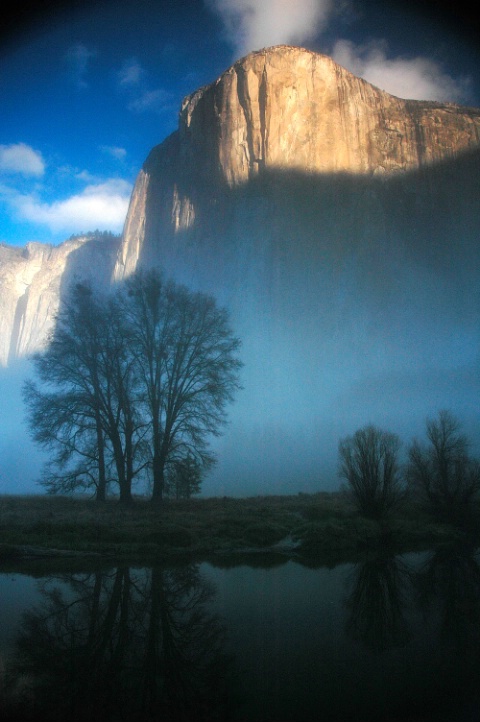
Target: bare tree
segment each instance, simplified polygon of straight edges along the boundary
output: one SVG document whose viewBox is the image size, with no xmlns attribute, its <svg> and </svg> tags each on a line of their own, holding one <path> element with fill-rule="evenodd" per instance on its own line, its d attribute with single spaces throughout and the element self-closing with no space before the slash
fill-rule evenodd
<svg viewBox="0 0 480 722">
<path fill-rule="evenodd" d="M 133 401 L 135 380 L 133 364 L 129 354 L 129 336 L 114 298 L 96 296 L 89 285 L 79 283 L 74 286 L 57 319 L 56 325 L 45 352 L 34 355 L 33 364 L 40 384 L 30 381 L 24 385 L 24 394 L 30 426 L 34 440 L 55 453 L 44 475 L 43 482 L 51 492 L 73 490 L 74 486 L 85 486 L 93 464 L 97 467 L 96 495 L 98 500 L 105 500 L 107 481 L 106 469 L 110 459 L 114 465 L 121 498 L 125 503 L 131 501 L 132 480 L 141 467 L 135 469 L 136 448 L 142 443 L 144 431 Z M 77 456 L 83 460 L 73 471 L 66 464 Z"/>
<path fill-rule="evenodd" d="M 218 435 L 226 421 L 225 407 L 239 387 L 239 371 L 242 365 L 236 354 L 241 342 L 231 332 L 226 310 L 218 308 L 213 298 L 163 280 L 159 272 L 137 273 L 108 297 L 97 296 L 87 284 L 77 284 L 62 309 L 47 349 L 34 357 L 34 368 L 41 384 L 30 381 L 23 387 L 33 438 L 55 454 L 46 468 L 43 482 L 51 492 L 73 490 L 81 486 L 96 486 L 98 500 L 105 499 L 109 468 L 114 468 L 122 502 L 132 501 L 132 481 L 148 469 L 153 475 L 152 501 L 162 501 L 166 469 L 174 469 L 191 478 L 181 493 L 198 491 L 203 472 L 215 461 L 208 444 L 208 437 Z"/>
<path fill-rule="evenodd" d="M 438 518 L 447 522 L 463 523 L 472 512 L 480 490 L 480 463 L 469 456 L 469 443 L 467 437 L 461 433 L 461 425 L 451 412 L 444 410 L 439 412 L 437 418 L 429 418 L 426 423 L 427 443 L 421 443 L 417 440 L 413 441 L 409 450 L 409 461 L 407 469 L 408 483 L 415 497 L 431 512 Z"/>
<path fill-rule="evenodd" d="M 394 434 L 380 430 L 371 424 L 356 431 L 354 435 L 340 441 L 339 448 L 340 467 L 339 473 L 348 483 L 354 502 L 363 516 L 377 519 L 382 517 L 399 502 L 403 495 L 398 462 L 398 453 L 400 446 L 399 438 Z"/>
<path fill-rule="evenodd" d="M 108 455 L 104 447 L 104 439 L 101 427 L 96 424 L 95 415 L 87 410 L 82 400 L 74 393 L 50 392 L 40 389 L 37 384 L 29 380 L 23 388 L 29 414 L 29 421 L 35 440 L 49 450 L 52 455 L 45 465 L 42 474 L 41 484 L 46 488 L 48 493 L 69 493 L 82 489 L 95 489 L 96 499 L 104 501 L 108 482 L 107 463 Z"/>
<path fill-rule="evenodd" d="M 241 344 L 231 331 L 227 310 L 218 308 L 213 297 L 200 293 L 193 293 L 184 287 L 165 281 L 157 271 L 138 273 L 127 281 L 126 292 L 129 302 L 125 304 L 132 335 L 137 371 L 143 392 L 144 412 L 149 426 L 153 477 L 152 502 L 162 501 L 165 483 L 165 472 L 168 464 L 189 456 L 194 459 L 199 467 L 208 468 L 215 460 L 208 446 L 208 436 L 218 436 L 226 421 L 225 405 L 232 401 L 234 393 L 239 387 L 239 371 L 242 365 L 236 354 Z"/>
<path fill-rule="evenodd" d="M 168 465 L 165 477 L 165 491 L 167 495 L 179 499 L 187 499 L 196 494 L 200 493 L 202 478 L 205 469 L 190 452 L 185 458 L 181 458 Z"/>
</svg>

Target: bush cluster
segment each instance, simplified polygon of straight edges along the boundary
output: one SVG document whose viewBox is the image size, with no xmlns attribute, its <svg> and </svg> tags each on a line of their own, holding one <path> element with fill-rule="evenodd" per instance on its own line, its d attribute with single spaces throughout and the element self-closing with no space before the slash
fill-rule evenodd
<svg viewBox="0 0 480 722">
<path fill-rule="evenodd" d="M 407 462 L 401 466 L 399 461 L 400 439 L 396 435 L 369 425 L 357 430 L 354 435 L 342 439 L 339 444 L 340 476 L 346 480 L 349 493 L 357 508 L 364 517 L 375 519 L 381 519 L 407 496 L 416 501 L 437 520 L 462 525 L 468 524 L 474 517 L 480 489 L 480 462 L 470 456 L 468 439 L 461 431 L 460 422 L 448 411 L 440 411 L 436 418 L 429 418 L 426 423 L 426 441 L 414 439 L 407 451 Z"/>
</svg>

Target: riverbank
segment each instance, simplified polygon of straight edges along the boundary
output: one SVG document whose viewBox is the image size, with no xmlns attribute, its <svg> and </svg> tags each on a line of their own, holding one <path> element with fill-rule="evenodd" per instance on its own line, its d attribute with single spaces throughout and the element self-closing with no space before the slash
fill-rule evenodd
<svg viewBox="0 0 480 722">
<path fill-rule="evenodd" d="M 111 558 L 142 562 L 187 557 L 200 560 L 214 559 L 226 563 L 240 557 L 247 557 L 254 563 L 255 557 L 294 557 L 306 560 L 318 557 L 335 562 L 353 559 L 368 548 L 391 549 L 394 553 L 431 548 L 439 544 L 462 541 L 463 533 L 447 525 L 435 523 L 413 506 L 406 504 L 387 520 L 378 522 L 362 518 L 341 493 L 320 493 L 312 495 L 254 497 L 245 499 L 219 498 L 165 501 L 161 509 L 154 508 L 148 501 L 138 500 L 132 506 L 123 507 L 113 500 L 101 505 L 85 498 L 41 496 L 0 496 L 0 565 L 45 558 L 72 561 L 74 557 Z"/>
</svg>

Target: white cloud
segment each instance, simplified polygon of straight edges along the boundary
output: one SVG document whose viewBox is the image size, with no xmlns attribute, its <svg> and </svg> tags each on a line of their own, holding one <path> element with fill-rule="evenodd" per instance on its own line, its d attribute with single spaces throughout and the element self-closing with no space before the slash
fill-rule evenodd
<svg viewBox="0 0 480 722">
<path fill-rule="evenodd" d="M 126 215 L 132 187 L 129 182 L 119 179 L 110 179 L 103 183 L 88 186 L 80 193 L 63 200 L 48 203 L 42 202 L 33 195 L 19 195 L 11 201 L 21 219 L 29 222 L 48 226 L 51 231 L 70 233 L 91 230 L 97 227 L 113 231 L 121 231 Z"/>
<path fill-rule="evenodd" d="M 104 145 L 99 148 L 102 152 L 116 159 L 122 161 L 126 159 L 127 153 L 126 149 L 121 147 L 113 146 L 106 146 Z"/>
<path fill-rule="evenodd" d="M 88 170 L 76 171 L 68 168 L 68 173 L 65 175 L 72 175 L 75 179 L 85 183 L 94 184 L 98 182 L 98 178 L 92 174 Z"/>
<path fill-rule="evenodd" d="M 79 43 L 70 47 L 66 55 L 66 59 L 70 69 L 72 77 L 78 88 L 82 89 L 88 87 L 85 77 L 88 70 L 88 65 L 91 58 L 95 57 L 96 52 L 89 49 L 84 45 Z"/>
<path fill-rule="evenodd" d="M 171 95 L 162 88 L 151 89 L 147 72 L 136 59 L 130 59 L 125 62 L 117 75 L 120 89 L 127 94 L 129 101 L 127 106 L 129 110 L 139 113 L 149 111 L 157 113 L 161 113 L 166 109 L 170 110 L 171 104 Z"/>
<path fill-rule="evenodd" d="M 170 105 L 171 99 L 169 94 L 162 89 L 157 89 L 144 92 L 130 102 L 128 108 L 137 112 L 153 111 L 160 112 Z"/>
<path fill-rule="evenodd" d="M 417 57 L 412 59 L 400 58 L 387 59 L 387 43 L 380 41 L 364 46 L 358 46 L 348 40 L 340 40 L 335 43 L 332 54 L 334 60 L 355 74 L 389 93 L 402 98 L 448 102 L 461 102 L 468 99 L 469 78 L 455 79 L 443 71 L 440 64 L 426 57 Z"/>
<path fill-rule="evenodd" d="M 128 87 L 136 86 L 142 83 L 145 75 L 145 71 L 140 64 L 135 58 L 133 58 L 124 62 L 124 63 L 121 69 L 118 73 L 118 80 L 120 85 Z"/>
<path fill-rule="evenodd" d="M 234 48 L 236 57 L 261 48 L 278 44 L 304 45 L 327 30 L 333 17 L 346 14 L 352 5 L 346 0 L 204 0 L 206 6 L 218 15 L 222 20 L 226 37 Z M 338 40 L 335 44 L 331 55 L 341 65 L 385 91 L 402 98 L 456 102 L 468 102 L 471 81 L 468 77 L 454 78 L 444 71 L 440 63 L 427 57 L 420 56 L 411 59 L 402 57 L 387 58 L 387 45 L 382 39 L 364 46 L 358 46 L 348 40 Z"/>
<path fill-rule="evenodd" d="M 0 145 L 0 172 L 15 173 L 25 176 L 32 176 L 39 177 L 43 175 L 45 170 L 45 164 L 41 153 L 36 151 L 25 143 L 16 143 L 18 144 Z"/>
<path fill-rule="evenodd" d="M 227 37 L 234 47 L 237 54 L 242 55 L 254 50 L 278 44 L 301 44 L 316 36 L 325 26 L 333 8 L 333 0 L 206 0 L 207 6 L 218 14 L 223 21 Z"/>
</svg>

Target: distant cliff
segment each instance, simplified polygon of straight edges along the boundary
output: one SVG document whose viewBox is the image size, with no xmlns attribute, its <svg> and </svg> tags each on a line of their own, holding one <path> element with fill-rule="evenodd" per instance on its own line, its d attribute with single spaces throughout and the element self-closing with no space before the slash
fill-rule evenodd
<svg viewBox="0 0 480 722">
<path fill-rule="evenodd" d="M 106 288 L 110 283 L 119 243 L 118 238 L 80 236 L 66 241 L 58 246 L 54 246 L 38 243 L 29 243 L 24 247 L 0 245 L 0 365 L 5 365 L 13 359 L 24 356 L 43 347 L 52 328 L 62 295 L 68 288 L 69 283 L 75 279 L 90 279 L 97 287 Z"/>
</svg>

